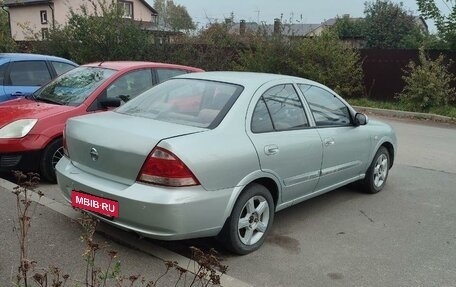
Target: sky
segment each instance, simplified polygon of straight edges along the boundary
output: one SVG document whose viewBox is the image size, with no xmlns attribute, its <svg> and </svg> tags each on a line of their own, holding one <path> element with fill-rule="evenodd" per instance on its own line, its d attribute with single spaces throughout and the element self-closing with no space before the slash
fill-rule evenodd
<svg viewBox="0 0 456 287">
<path fill-rule="evenodd" d="M 317 24 L 339 15 L 348 14 L 352 17 L 362 17 L 366 0 L 174 0 L 174 3 L 182 5 L 186 7 L 190 15 L 198 26 L 202 26 L 210 22 L 220 22 L 229 17 L 232 12 L 237 23 L 242 19 L 248 21 L 261 22 L 263 21 L 269 24 L 273 23 L 274 18 L 281 18 L 285 21 L 293 20 L 293 22 L 300 21 L 302 15 L 302 23 L 306 23 Z M 406 0 L 398 1 L 392 0 L 393 2 L 402 3 L 406 9 L 418 15 L 418 8 L 415 0 Z M 442 11 L 448 11 L 448 9 L 444 4 L 444 0 L 436 0 L 438 5 Z M 436 31 L 431 21 L 427 21 L 432 33 Z M 153 0 L 148 0 L 149 3 L 153 4 Z"/>
</svg>

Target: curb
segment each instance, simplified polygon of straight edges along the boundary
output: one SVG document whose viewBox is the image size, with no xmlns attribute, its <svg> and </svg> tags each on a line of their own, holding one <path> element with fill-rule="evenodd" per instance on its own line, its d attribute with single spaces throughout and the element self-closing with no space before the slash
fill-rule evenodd
<svg viewBox="0 0 456 287">
<path fill-rule="evenodd" d="M 138 250 L 144 253 L 157 258 L 163 261 L 178 261 L 178 266 L 192 273 L 197 274 L 199 265 L 193 260 L 184 256 L 157 245 L 149 241 L 139 240 L 137 235 L 129 232 L 119 232 L 118 228 L 106 224 L 97 226 L 96 232 L 118 243 L 130 248 Z M 63 204 L 45 196 L 40 196 L 35 192 L 30 192 L 30 199 L 34 202 L 52 210 L 73 220 L 80 218 L 82 214 L 78 211 L 74 210 L 71 206 Z M 217 275 L 221 276 L 220 279 L 220 287 L 252 287 L 252 285 L 230 276 L 226 274 L 222 274 L 217 271 Z M 8 191 L 13 191 L 17 185 L 0 177 L 0 187 Z"/>
<path fill-rule="evenodd" d="M 435 114 L 425 113 L 411 112 L 407 111 L 395 110 L 383 109 L 366 107 L 356 106 L 352 106 L 355 110 L 370 114 L 374 114 L 384 116 L 403 118 L 415 119 L 424 120 L 429 120 L 438 122 L 456 124 L 456 119 L 449 117 Z"/>
</svg>

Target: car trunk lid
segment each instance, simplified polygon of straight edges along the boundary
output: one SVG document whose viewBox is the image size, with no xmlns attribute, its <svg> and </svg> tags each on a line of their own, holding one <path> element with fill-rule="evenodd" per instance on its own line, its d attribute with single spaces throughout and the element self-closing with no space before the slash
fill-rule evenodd
<svg viewBox="0 0 456 287">
<path fill-rule="evenodd" d="M 83 171 L 118 182 L 130 185 L 135 182 L 143 164 L 152 150 L 161 140 L 204 131 L 207 129 L 164 122 L 151 119 L 126 115 L 114 112 L 105 112 L 105 113 L 73 118 L 68 121 L 65 136 L 69 155 L 72 163 Z"/>
</svg>

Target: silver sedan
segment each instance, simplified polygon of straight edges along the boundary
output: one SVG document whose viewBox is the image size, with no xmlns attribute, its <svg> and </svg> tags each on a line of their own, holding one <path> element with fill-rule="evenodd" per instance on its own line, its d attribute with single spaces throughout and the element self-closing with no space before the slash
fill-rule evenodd
<svg viewBox="0 0 456 287">
<path fill-rule="evenodd" d="M 300 78 L 280 75 L 236 72 L 209 72 L 182 75 L 152 88 L 114 111 L 72 118 L 67 123 L 64 138 L 65 155 L 57 165 L 57 179 L 64 196 L 74 207 L 82 209 L 113 225 L 153 238 L 171 240 L 211 236 L 217 236 L 231 252 L 246 254 L 259 248 L 270 230 L 275 212 L 350 183 L 359 182 L 366 192 L 375 193 L 383 189 L 396 154 L 396 137 L 390 125 L 368 119 L 365 115 L 358 113 L 333 91 L 318 83 Z"/>
</svg>

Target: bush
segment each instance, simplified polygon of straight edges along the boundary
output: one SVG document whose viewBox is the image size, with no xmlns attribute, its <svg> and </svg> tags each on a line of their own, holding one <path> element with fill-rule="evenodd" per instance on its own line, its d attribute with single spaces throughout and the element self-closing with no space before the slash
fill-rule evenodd
<svg viewBox="0 0 456 287">
<path fill-rule="evenodd" d="M 295 47 L 290 59 L 290 65 L 296 75 L 316 81 L 326 85 L 345 97 L 357 97 L 363 95 L 363 73 L 358 52 L 349 47 L 339 40 L 336 34 L 332 32 L 324 32 L 321 36 L 313 38 L 306 38 L 299 41 Z"/>
<path fill-rule="evenodd" d="M 406 105 L 410 110 L 424 112 L 429 112 L 430 108 L 445 106 L 453 102 L 455 98 L 455 89 L 451 85 L 455 78 L 448 70 L 449 64 L 445 64 L 445 58 L 441 55 L 435 60 L 430 60 L 425 54 L 423 50 L 421 50 L 419 56 L 419 63 L 417 64 L 412 61 L 408 64 L 407 68 L 404 72 L 403 80 L 404 80 L 406 84 L 404 89 L 398 96 L 401 103 Z"/>
</svg>

